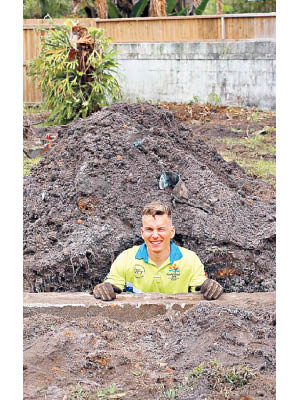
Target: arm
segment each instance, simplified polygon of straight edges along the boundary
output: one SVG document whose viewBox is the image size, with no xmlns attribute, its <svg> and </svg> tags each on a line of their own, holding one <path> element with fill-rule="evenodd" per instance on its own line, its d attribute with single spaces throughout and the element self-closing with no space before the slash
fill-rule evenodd
<svg viewBox="0 0 300 400">
<path fill-rule="evenodd" d="M 121 293 L 125 286 L 125 270 L 127 258 L 126 251 L 125 251 L 119 255 L 112 265 L 110 271 L 108 275 L 105 279 L 103 283 L 96 285 L 93 291 L 95 298 L 99 299 L 106 301 L 110 301 L 116 299 L 116 293 Z"/>
<path fill-rule="evenodd" d="M 209 279 L 204 271 L 204 267 L 196 253 L 193 262 L 193 267 L 194 267 L 192 276 L 190 281 L 189 288 L 191 292 L 200 291 L 203 295 L 204 299 L 209 300 L 214 300 L 220 297 L 223 292 L 222 286 L 216 281 L 212 279 Z"/>
</svg>

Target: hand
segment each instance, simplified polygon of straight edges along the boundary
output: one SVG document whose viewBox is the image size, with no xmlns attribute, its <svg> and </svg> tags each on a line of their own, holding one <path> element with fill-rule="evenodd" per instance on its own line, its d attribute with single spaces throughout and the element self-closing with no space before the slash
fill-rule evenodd
<svg viewBox="0 0 300 400">
<path fill-rule="evenodd" d="M 116 293 L 121 293 L 122 291 L 121 289 L 112 284 L 108 282 L 103 282 L 103 283 L 96 285 L 93 291 L 94 297 L 97 299 L 101 298 L 99 299 L 106 301 L 111 301 L 115 299 L 116 297 Z"/>
<path fill-rule="evenodd" d="M 209 300 L 214 300 L 220 297 L 223 292 L 223 289 L 221 285 L 216 281 L 212 279 L 208 279 L 200 286 L 198 286 L 194 289 L 197 291 L 201 290 L 200 291 L 203 295 L 204 299 Z"/>
</svg>

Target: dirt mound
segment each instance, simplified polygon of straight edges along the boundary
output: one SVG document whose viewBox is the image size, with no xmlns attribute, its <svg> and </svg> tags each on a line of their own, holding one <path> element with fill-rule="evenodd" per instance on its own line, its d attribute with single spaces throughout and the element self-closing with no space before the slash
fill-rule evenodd
<svg viewBox="0 0 300 400">
<path fill-rule="evenodd" d="M 184 313 L 169 311 L 164 315 L 147 321 L 121 322 L 101 317 L 92 317 L 67 320 L 49 315 L 40 314 L 24 319 L 24 399 L 65 399 L 82 398 L 97 399 L 95 391 L 116 385 L 115 394 L 108 398 L 145 399 L 229 399 L 255 399 L 262 397 L 267 400 L 275 399 L 275 327 L 274 304 L 259 305 L 259 298 L 252 307 L 230 306 L 207 302 L 197 305 Z"/>
<path fill-rule="evenodd" d="M 275 201 L 272 188 L 262 181 L 247 176 L 235 162 L 227 163 L 215 150 L 193 135 L 189 128 L 175 119 L 172 113 L 160 107 L 147 104 L 137 104 L 117 103 L 84 119 L 58 128 L 56 143 L 24 181 L 24 276 L 25 290 L 34 292 L 45 291 L 76 291 L 89 290 L 104 278 L 114 258 L 123 250 L 133 245 L 142 243 L 140 236 L 140 213 L 145 203 L 158 198 L 172 206 L 176 231 L 175 240 L 178 244 L 195 251 L 203 262 L 210 277 L 218 280 L 227 291 L 267 291 L 275 289 Z M 188 190 L 188 195 L 180 198 L 176 186 L 159 189 L 159 180 L 162 172 L 176 171 Z"/>
</svg>

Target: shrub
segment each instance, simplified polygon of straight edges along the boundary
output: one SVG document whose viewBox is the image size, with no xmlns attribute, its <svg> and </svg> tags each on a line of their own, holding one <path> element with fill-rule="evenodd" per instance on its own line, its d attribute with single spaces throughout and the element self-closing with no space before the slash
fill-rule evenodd
<svg viewBox="0 0 300 400">
<path fill-rule="evenodd" d="M 52 29 L 42 27 L 38 28 L 44 33 L 41 37 L 40 55 L 29 63 L 28 75 L 33 77 L 42 93 L 45 104 L 50 113 L 47 122 L 54 124 L 65 124 L 80 117 L 84 118 L 112 102 L 120 99 L 120 87 L 116 78 L 119 65 L 115 58 L 116 54 L 111 45 L 112 39 L 104 36 L 104 29 L 85 28 L 69 20 L 62 25 L 57 25 L 52 22 Z"/>
</svg>

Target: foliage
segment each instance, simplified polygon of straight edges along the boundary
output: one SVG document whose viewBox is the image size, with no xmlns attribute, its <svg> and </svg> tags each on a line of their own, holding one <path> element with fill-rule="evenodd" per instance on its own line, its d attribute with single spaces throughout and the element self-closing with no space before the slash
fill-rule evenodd
<svg viewBox="0 0 300 400">
<path fill-rule="evenodd" d="M 23 14 L 24 18 L 44 18 L 47 14 L 54 18 L 59 18 L 71 15 L 72 5 L 72 0 L 23 0 Z M 223 8 L 223 13 L 244 13 L 267 12 L 276 12 L 276 0 L 251 1 L 245 0 L 222 0 Z M 216 14 L 216 0 L 202 0 L 197 8 L 190 9 L 190 6 L 184 6 L 184 2 L 177 0 L 167 0 L 167 15 L 172 16 L 176 16 L 192 14 L 200 15 L 205 14 Z M 131 14 L 126 17 L 141 17 L 150 0 L 140 0 L 132 6 Z M 86 8 L 92 9 L 96 14 L 96 8 L 93 0 L 88 0 L 79 2 L 76 7 L 76 14 L 79 15 L 87 16 L 85 12 Z M 111 0 L 107 0 L 109 18 L 122 18 L 123 16 L 117 5 Z M 131 7 L 131 1 L 127 0 Z"/>
<path fill-rule="evenodd" d="M 133 18 L 138 17 L 142 17 L 142 15 L 150 0 L 138 0 L 132 7 L 131 13 L 127 16 Z M 108 14 L 109 18 L 121 18 L 123 17 L 120 10 L 114 2 L 110 0 L 107 0 L 108 8 Z"/>
<path fill-rule="evenodd" d="M 85 18 L 90 17 L 96 17 L 96 8 L 93 0 L 88 0 L 86 1 L 81 1 L 76 4 L 72 11 L 73 14 L 79 17 Z M 88 15 L 87 10 L 90 10 L 90 14 L 92 15 Z"/>
<path fill-rule="evenodd" d="M 225 367 L 219 366 L 218 361 L 214 360 L 209 362 L 205 365 L 201 364 L 193 369 L 188 375 L 184 377 L 181 383 L 172 388 L 165 389 L 159 399 L 162 400 L 173 400 L 182 398 L 184 393 L 187 395 L 193 393 L 194 390 L 202 381 L 204 377 L 209 383 L 214 392 L 218 392 L 222 395 L 222 399 L 231 399 L 233 394 L 236 389 L 245 385 L 258 374 L 247 366 L 241 366 Z"/>
<path fill-rule="evenodd" d="M 190 7 L 189 6 L 183 7 L 182 6 L 180 1 L 178 1 L 177 5 L 178 11 L 173 14 L 173 15 L 177 16 L 181 16 L 188 15 L 189 9 Z"/>
<path fill-rule="evenodd" d="M 167 15 L 171 15 L 171 14 L 175 8 L 176 4 L 177 4 L 177 0 L 167 0 L 167 7 L 166 9 Z"/>
<path fill-rule="evenodd" d="M 40 102 L 36 102 L 34 103 L 29 104 L 27 103 L 23 103 L 23 114 L 30 115 L 45 115 L 46 112 L 47 114 L 47 110 L 45 107 L 44 103 Z"/>
<path fill-rule="evenodd" d="M 167 5 L 166 10 L 168 16 L 179 16 L 188 15 L 190 12 L 190 6 L 183 7 L 182 2 L 179 0 L 166 0 Z"/>
<path fill-rule="evenodd" d="M 202 376 L 203 372 L 203 366 L 201 363 L 199 366 L 195 367 L 189 375 L 189 379 L 192 378 L 196 378 L 194 377 L 200 378 L 198 377 Z"/>
<path fill-rule="evenodd" d="M 53 28 L 41 37 L 40 55 L 29 63 L 28 75 L 34 78 L 44 96 L 44 101 L 50 113 L 48 122 L 55 124 L 62 124 L 67 123 L 80 117 L 84 118 L 112 102 L 120 99 L 120 87 L 116 77 L 119 64 L 115 59 L 117 53 L 110 47 L 112 39 L 104 36 L 103 29 L 90 28 L 83 28 L 69 20 L 63 25 L 52 24 Z M 40 27 L 41 31 L 45 32 L 47 28 Z"/>
<path fill-rule="evenodd" d="M 205 8 L 206 8 L 209 1 L 210 0 L 202 0 L 198 7 L 195 10 L 195 14 L 198 15 L 202 15 L 205 10 Z"/>
<path fill-rule="evenodd" d="M 122 18 L 122 16 L 118 8 L 111 0 L 107 0 L 108 8 L 108 14 L 109 18 Z"/>
<path fill-rule="evenodd" d="M 209 94 L 207 100 L 207 104 L 210 104 L 216 106 L 218 105 L 220 101 L 219 96 L 215 93 L 213 92 Z"/>
<path fill-rule="evenodd" d="M 256 176 L 275 186 L 276 166 L 276 161 L 275 156 L 276 152 L 275 135 L 275 128 L 273 127 L 265 126 L 263 130 L 267 133 L 263 134 L 249 133 L 249 137 L 220 139 L 215 143 L 216 147 L 225 160 L 229 162 L 234 160 L 245 169 L 246 173 Z M 226 151 L 219 148 L 220 142 L 226 145 Z M 242 133 L 242 130 L 231 129 L 233 133 Z"/>
<path fill-rule="evenodd" d="M 198 96 L 194 95 L 192 99 L 188 102 L 189 105 L 196 104 L 198 104 L 200 100 Z"/>
<path fill-rule="evenodd" d="M 276 0 L 251 1 L 245 0 L 222 0 L 223 10 L 224 14 L 245 13 L 253 13 L 276 12 Z M 204 14 L 216 14 L 217 10 L 216 5 L 217 0 L 210 0 L 207 5 L 206 10 L 205 8 Z"/>
<path fill-rule="evenodd" d="M 132 8 L 131 16 L 134 17 L 141 17 L 143 12 L 147 5 L 149 1 L 150 0 L 139 0 Z"/>
<path fill-rule="evenodd" d="M 67 400 L 96 400 L 100 399 L 104 400 L 115 399 L 120 399 L 126 396 L 127 393 L 123 392 L 116 392 L 117 386 L 114 384 L 105 389 L 91 389 L 87 387 L 80 384 L 75 385 L 77 386 L 70 386 L 69 388 L 70 396 L 67 397 Z"/>
<path fill-rule="evenodd" d="M 23 16 L 25 19 L 36 18 L 44 18 L 47 14 L 53 18 L 58 18 L 70 15 L 71 9 L 71 0 L 23 0 Z"/>
<path fill-rule="evenodd" d="M 32 159 L 28 158 L 24 153 L 23 156 L 23 176 L 26 176 L 30 174 L 30 171 L 32 167 L 36 166 L 41 159 L 41 157 L 39 157 Z"/>
<path fill-rule="evenodd" d="M 258 374 L 247 366 L 245 367 L 239 366 L 227 367 L 222 367 L 216 363 L 210 363 L 208 372 L 206 372 L 210 383 L 213 389 L 217 391 L 223 395 L 224 399 L 228 399 L 232 398 L 232 392 L 236 389 L 245 385 L 253 378 Z"/>
</svg>

